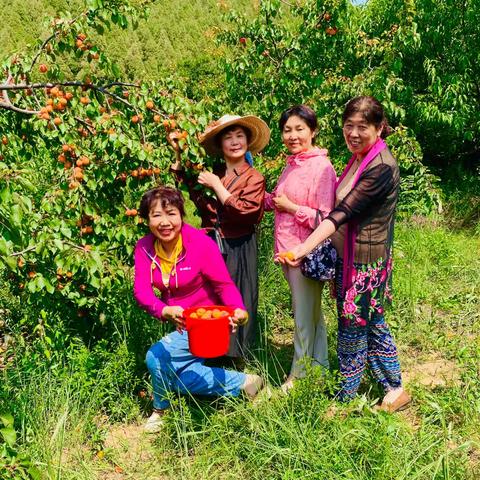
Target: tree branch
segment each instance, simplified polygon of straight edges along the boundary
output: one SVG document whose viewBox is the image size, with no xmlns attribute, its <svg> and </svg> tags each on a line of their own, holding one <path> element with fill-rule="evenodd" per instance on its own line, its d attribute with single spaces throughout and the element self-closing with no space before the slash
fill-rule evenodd
<svg viewBox="0 0 480 480">
<path fill-rule="evenodd" d="M 139 85 L 119 82 L 114 82 L 104 85 L 98 85 L 77 81 L 55 82 L 24 84 L 26 83 L 18 84 L 11 83 L 12 79 L 10 74 L 6 82 L 0 85 L 0 90 L 2 94 L 4 101 L 0 103 L 0 108 L 11 110 L 21 113 L 34 115 L 40 113 L 38 111 L 23 109 L 14 106 L 10 101 L 8 97 L 8 91 L 28 90 L 29 89 L 34 90 L 38 89 L 51 88 L 55 86 L 74 87 L 86 87 L 90 89 L 112 97 L 117 101 L 122 103 L 133 110 L 138 113 L 137 109 L 128 101 L 107 89 L 113 86 L 126 86 L 139 88 Z M 143 127 L 141 127 L 142 133 L 143 131 Z"/>
<path fill-rule="evenodd" d="M 0 101 L 0 108 L 2 108 L 20 113 L 27 114 L 38 114 L 39 112 L 37 111 L 25 109 L 20 108 L 13 105 L 8 95 L 8 91 L 6 89 L 2 89 L 2 95 L 3 101 Z M 7 78 L 6 85 L 12 85 L 13 77 L 9 74 Z"/>
<path fill-rule="evenodd" d="M 35 245 L 30 247 L 29 247 L 22 251 L 18 252 L 14 252 L 9 255 L 13 257 L 24 255 L 22 254 L 24 254 L 37 248 L 37 246 Z"/>
</svg>

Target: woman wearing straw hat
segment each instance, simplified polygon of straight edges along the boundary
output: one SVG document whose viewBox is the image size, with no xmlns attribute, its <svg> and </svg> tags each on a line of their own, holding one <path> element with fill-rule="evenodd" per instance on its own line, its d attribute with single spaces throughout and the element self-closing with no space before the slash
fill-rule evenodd
<svg viewBox="0 0 480 480">
<path fill-rule="evenodd" d="M 265 178 L 252 166 L 248 152 L 254 154 L 262 150 L 267 144 L 270 138 L 270 130 L 264 121 L 255 116 L 226 115 L 208 125 L 200 140 L 208 155 L 224 159 L 212 172 L 204 171 L 199 174 L 197 182 L 215 193 L 215 197 L 210 197 L 194 188 L 198 184 L 185 176 L 181 162 L 180 150 L 172 135 L 169 140 L 176 153 L 176 161 L 172 168 L 178 180 L 184 182 L 188 187 L 191 200 L 197 205 L 202 221 L 202 226 L 216 241 L 224 256 L 229 272 L 242 295 L 250 320 L 246 326 L 239 328 L 236 335 L 232 336 L 228 355 L 238 367 L 247 353 L 253 348 L 257 335 L 257 323 L 256 318 L 258 299 L 257 245 L 256 234 L 256 225 L 262 220 L 265 189 Z"/>
</svg>

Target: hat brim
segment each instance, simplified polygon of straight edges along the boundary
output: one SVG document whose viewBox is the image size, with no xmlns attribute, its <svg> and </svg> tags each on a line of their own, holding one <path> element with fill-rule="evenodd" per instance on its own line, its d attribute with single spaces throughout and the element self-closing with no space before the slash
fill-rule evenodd
<svg viewBox="0 0 480 480">
<path fill-rule="evenodd" d="M 251 136 L 248 147 L 249 150 L 253 155 L 263 150 L 270 140 L 270 130 L 267 124 L 260 118 L 249 114 L 248 116 L 240 117 L 226 122 L 219 125 L 204 135 L 200 142 L 209 156 L 214 156 L 221 157 L 223 154 L 221 147 L 216 140 L 217 135 L 227 128 L 233 125 L 241 126 L 247 129 L 251 132 Z"/>
</svg>

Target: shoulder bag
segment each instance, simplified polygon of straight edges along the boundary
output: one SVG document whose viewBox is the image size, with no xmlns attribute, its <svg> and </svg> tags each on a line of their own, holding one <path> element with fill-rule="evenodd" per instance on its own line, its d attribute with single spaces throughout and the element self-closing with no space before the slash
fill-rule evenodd
<svg viewBox="0 0 480 480">
<path fill-rule="evenodd" d="M 308 278 L 318 281 L 328 281 L 334 278 L 335 274 L 335 266 L 337 258 L 337 253 L 332 244 L 330 239 L 326 239 L 323 243 L 319 245 L 306 256 L 302 261 L 300 268 L 303 275 Z M 320 216 L 323 222 L 323 216 L 320 210 L 317 210 L 315 224 L 315 228 L 317 228 L 319 224 L 319 218 Z"/>
</svg>

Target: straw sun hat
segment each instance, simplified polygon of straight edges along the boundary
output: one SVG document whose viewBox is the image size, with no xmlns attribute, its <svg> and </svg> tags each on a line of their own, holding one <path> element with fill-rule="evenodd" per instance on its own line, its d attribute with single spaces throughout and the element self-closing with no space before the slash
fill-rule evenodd
<svg viewBox="0 0 480 480">
<path fill-rule="evenodd" d="M 218 120 L 210 123 L 200 138 L 200 142 L 210 156 L 222 156 L 222 150 L 215 137 L 228 127 L 235 125 L 241 126 L 249 130 L 251 133 L 248 149 L 253 154 L 257 153 L 263 149 L 268 143 L 270 138 L 270 130 L 266 123 L 258 117 L 251 115 L 244 116 L 232 115 L 224 115 Z"/>
</svg>

